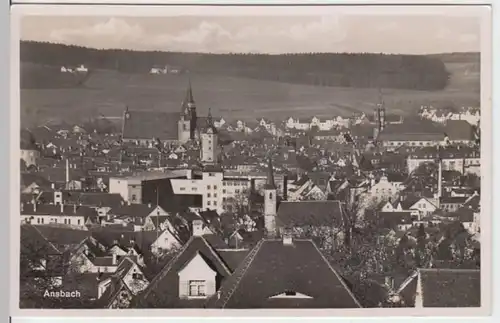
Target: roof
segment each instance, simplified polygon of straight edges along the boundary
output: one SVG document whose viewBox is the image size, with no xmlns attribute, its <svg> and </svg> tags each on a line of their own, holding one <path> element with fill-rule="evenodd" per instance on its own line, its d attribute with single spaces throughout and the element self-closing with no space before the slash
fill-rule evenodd
<svg viewBox="0 0 500 323">
<path fill-rule="evenodd" d="M 91 235 L 91 232 L 84 230 L 77 230 L 68 228 L 60 227 L 55 227 L 44 225 L 33 225 L 46 239 L 56 246 L 61 250 L 65 249 L 69 247 L 78 245 L 79 244 Z"/>
<path fill-rule="evenodd" d="M 122 205 L 111 209 L 108 213 L 114 215 L 121 217 L 122 216 L 126 216 L 139 217 L 144 218 L 151 214 L 152 211 L 157 207 L 156 205 L 138 204 L 131 204 L 129 205 Z"/>
<path fill-rule="evenodd" d="M 379 216 L 381 220 L 383 227 L 384 228 L 395 229 L 398 225 L 411 224 L 413 223 L 411 213 L 409 212 L 379 212 Z"/>
<path fill-rule="evenodd" d="M 206 307 L 211 308 L 357 308 L 361 307 L 341 277 L 326 260 L 311 240 L 295 240 L 292 245 L 284 245 L 282 240 L 261 240 L 248 255 L 231 277 L 224 282 L 220 289 L 220 299 L 215 295 L 207 301 Z M 309 296 L 309 298 L 269 298 L 286 292 L 291 291 Z"/>
<path fill-rule="evenodd" d="M 23 208 L 21 212 L 22 215 L 53 215 L 76 216 L 80 216 L 84 217 L 85 222 L 88 218 L 95 219 L 98 217 L 97 212 L 93 209 L 85 206 L 69 205 L 64 205 L 61 212 L 61 205 L 56 205 L 42 204 L 36 205 L 36 211 L 34 208 L 34 204 L 28 203 L 23 205 Z"/>
<path fill-rule="evenodd" d="M 204 300 L 185 300 L 179 298 L 179 279 L 178 272 L 198 254 L 202 257 L 213 270 L 217 272 L 218 280 L 223 280 L 231 275 L 232 271 L 227 266 L 218 254 L 203 237 L 194 236 L 186 243 L 180 251 L 157 275 L 151 282 L 151 283 L 140 297 L 138 301 L 141 307 L 149 307 L 151 306 L 165 308 L 203 307 Z"/>
<path fill-rule="evenodd" d="M 467 200 L 469 198 L 460 196 L 458 197 L 441 197 L 440 202 L 442 204 L 464 204 Z"/>
<path fill-rule="evenodd" d="M 344 214 L 339 201 L 329 200 L 324 201 L 303 201 L 295 202 L 283 201 L 279 206 L 277 214 L 277 224 L 284 227 L 289 226 L 306 226 L 310 225 L 317 226 L 342 226 L 344 223 Z"/>
<path fill-rule="evenodd" d="M 228 267 L 231 271 L 235 271 L 242 262 L 246 257 L 248 255 L 249 251 L 248 249 L 218 249 L 217 252 L 224 262 Z"/>
<path fill-rule="evenodd" d="M 481 307 L 481 284 L 480 270 L 454 269 L 420 269 L 419 272 L 421 283 L 423 303 L 423 307 Z"/>
<path fill-rule="evenodd" d="M 178 127 L 179 113 L 154 112 L 152 111 L 126 111 L 129 117 L 125 116 L 123 123 L 123 134 L 122 132 L 123 139 L 135 139 L 152 140 L 155 138 L 162 140 L 178 140 Z"/>
</svg>

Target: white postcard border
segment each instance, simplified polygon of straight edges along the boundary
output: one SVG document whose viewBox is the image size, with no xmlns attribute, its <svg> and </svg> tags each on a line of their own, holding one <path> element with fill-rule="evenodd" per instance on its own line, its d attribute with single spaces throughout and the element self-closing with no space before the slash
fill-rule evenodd
<svg viewBox="0 0 500 323">
<path fill-rule="evenodd" d="M 482 245 L 481 288 L 482 308 L 415 309 L 411 308 L 379 309 L 267 310 L 260 309 L 254 310 L 167 309 L 87 310 L 19 310 L 19 282 L 17 278 L 19 274 L 19 197 L 11 196 L 11 264 L 12 268 L 11 279 L 11 315 L 18 316 L 84 316 L 88 318 L 92 316 L 108 317 L 115 316 L 137 317 L 141 316 L 156 317 L 164 316 L 183 317 L 201 316 L 206 317 L 232 317 L 236 316 L 255 317 L 299 316 L 304 317 L 362 317 L 389 316 L 393 317 L 408 316 L 474 316 L 487 315 L 491 313 L 492 271 L 492 210 L 490 201 L 492 201 L 492 124 L 492 94 L 491 11 L 470 6 L 463 8 L 458 6 L 406 7 L 329 7 L 206 7 L 178 6 L 166 7 L 100 6 L 98 12 L 90 6 L 73 6 L 30 5 L 25 8 L 18 6 L 12 6 L 11 27 L 11 131 L 11 147 L 18 147 L 20 122 L 19 57 L 19 23 L 21 15 L 103 15 L 129 16 L 190 15 L 240 15 L 263 14 L 269 15 L 284 14 L 289 15 L 328 14 L 328 10 L 344 13 L 352 12 L 358 14 L 365 12 L 369 14 L 391 13 L 396 14 L 407 13 L 416 14 L 449 14 L 451 10 L 456 10 L 458 15 L 480 14 L 482 20 L 481 37 L 481 131 L 482 135 L 481 150 L 481 168 L 482 214 L 487 215 L 481 220 L 482 228 L 481 235 Z M 19 152 L 11 152 L 11 169 L 10 192 L 19 192 Z"/>
</svg>

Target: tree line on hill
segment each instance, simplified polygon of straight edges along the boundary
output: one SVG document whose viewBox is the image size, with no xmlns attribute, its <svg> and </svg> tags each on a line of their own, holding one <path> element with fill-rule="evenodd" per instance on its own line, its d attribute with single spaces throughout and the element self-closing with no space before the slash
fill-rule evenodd
<svg viewBox="0 0 500 323">
<path fill-rule="evenodd" d="M 223 54 L 146 51 L 135 51 L 119 49 L 103 50 L 44 42 L 22 41 L 20 45 L 20 55 L 22 63 L 34 63 L 56 67 L 56 66 L 85 64 L 90 69 L 108 69 L 131 73 L 148 73 L 152 66 L 167 65 L 181 67 L 181 71 L 187 72 L 213 74 L 277 81 L 288 83 L 328 86 L 376 88 L 394 88 L 420 90 L 441 90 L 448 84 L 449 74 L 441 58 L 418 55 L 392 55 L 368 53 L 311 53 L 274 55 L 260 54 Z"/>
</svg>

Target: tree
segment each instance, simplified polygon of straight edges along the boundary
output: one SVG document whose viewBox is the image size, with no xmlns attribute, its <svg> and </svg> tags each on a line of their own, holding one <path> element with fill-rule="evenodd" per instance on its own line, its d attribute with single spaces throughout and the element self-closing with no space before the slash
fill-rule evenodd
<svg viewBox="0 0 500 323">
<path fill-rule="evenodd" d="M 35 228 L 30 225 L 22 225 L 21 230 L 20 275 L 20 308 L 50 308 L 54 309 L 71 308 L 93 308 L 93 301 L 84 297 L 64 298 L 66 297 L 51 297 L 51 293 L 61 291 L 61 285 L 66 286 L 70 285 L 76 287 L 85 285 L 81 280 L 81 276 L 76 273 L 69 271 L 62 253 L 60 252 L 43 238 Z"/>
</svg>

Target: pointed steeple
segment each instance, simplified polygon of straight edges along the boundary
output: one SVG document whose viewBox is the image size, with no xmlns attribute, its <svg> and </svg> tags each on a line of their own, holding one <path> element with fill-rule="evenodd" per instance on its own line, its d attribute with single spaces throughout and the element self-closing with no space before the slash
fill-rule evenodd
<svg viewBox="0 0 500 323">
<path fill-rule="evenodd" d="M 188 83 L 188 87 L 186 95 L 185 101 L 188 107 L 191 108 L 195 107 L 195 104 L 193 96 L 192 89 L 191 80 L 189 79 Z"/>
<path fill-rule="evenodd" d="M 182 103 L 182 109 L 181 113 L 186 117 L 189 119 L 191 118 L 191 111 L 192 109 L 196 109 L 196 106 L 194 100 L 192 91 L 191 80 L 189 79 L 188 83 L 188 87 L 186 93 L 186 95 Z"/>
<path fill-rule="evenodd" d="M 264 187 L 267 190 L 273 189 L 274 191 L 276 188 L 276 187 L 274 179 L 274 175 L 271 157 L 269 157 L 268 162 L 268 173 L 266 183 Z"/>
<path fill-rule="evenodd" d="M 217 130 L 214 124 L 211 112 L 211 111 L 210 107 L 209 109 L 206 122 L 207 122 L 207 127 L 206 129 L 207 133 L 211 133 L 215 134 L 217 131 Z"/>
</svg>

